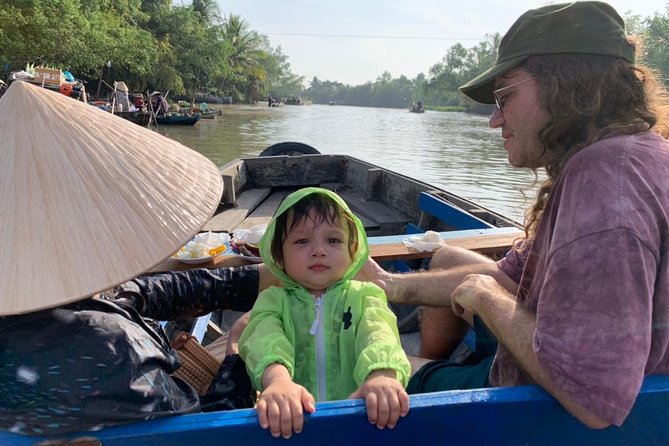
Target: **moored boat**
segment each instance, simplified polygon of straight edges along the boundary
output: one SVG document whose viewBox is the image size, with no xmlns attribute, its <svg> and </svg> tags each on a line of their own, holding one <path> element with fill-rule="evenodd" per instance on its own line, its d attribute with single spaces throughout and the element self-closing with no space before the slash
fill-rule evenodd
<svg viewBox="0 0 669 446">
<path fill-rule="evenodd" d="M 135 123 L 142 126 L 148 126 L 151 118 L 151 113 L 144 111 L 115 111 L 114 114 L 125 119 Z"/>
<path fill-rule="evenodd" d="M 156 116 L 156 120 L 157 124 L 162 125 L 194 125 L 201 119 L 202 115 L 199 113 L 190 114 L 176 113 L 169 113 L 165 114 L 161 114 Z"/>
<path fill-rule="evenodd" d="M 219 109 L 217 110 L 211 109 L 207 109 L 209 110 L 197 112 L 201 114 L 202 119 L 214 119 L 219 116 L 222 116 L 223 112 Z"/>
</svg>

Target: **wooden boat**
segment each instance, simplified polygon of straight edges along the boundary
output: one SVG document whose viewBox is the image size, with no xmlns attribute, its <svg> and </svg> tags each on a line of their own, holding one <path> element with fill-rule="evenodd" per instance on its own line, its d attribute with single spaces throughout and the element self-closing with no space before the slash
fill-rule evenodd
<svg viewBox="0 0 669 446">
<path fill-rule="evenodd" d="M 232 233 L 237 229 L 267 222 L 282 199 L 291 192 L 301 187 L 317 185 L 334 190 L 347 201 L 351 208 L 362 220 L 369 236 L 387 236 L 431 230 L 439 232 L 470 229 L 491 230 L 495 233 L 498 229 L 518 231 L 517 223 L 497 213 L 479 206 L 463 198 L 400 174 L 389 171 L 349 156 L 337 155 L 305 155 L 301 156 L 265 156 L 237 160 L 221 167 L 224 183 L 224 194 L 219 212 L 204 227 L 204 231 L 223 231 Z M 291 151 L 291 147 L 285 146 L 282 150 Z"/>
<path fill-rule="evenodd" d="M 189 114 L 175 113 L 170 113 L 166 114 L 157 115 L 155 119 L 158 125 L 193 125 L 197 123 L 202 117 L 200 113 Z"/>
<path fill-rule="evenodd" d="M 300 97 L 295 96 L 291 96 L 284 99 L 285 100 L 281 101 L 287 105 L 311 105 L 312 101 L 309 99 L 304 99 Z"/>
<path fill-rule="evenodd" d="M 118 116 L 128 120 L 142 126 L 148 126 L 151 118 L 151 113 L 144 111 L 115 111 L 114 114 Z"/>
<path fill-rule="evenodd" d="M 202 119 L 214 119 L 219 116 L 222 116 L 223 112 L 219 109 L 217 110 L 211 109 L 207 109 L 209 110 L 197 112 L 202 115 Z"/>
<path fill-rule="evenodd" d="M 348 156 L 314 154 L 297 156 L 283 155 L 236 160 L 220 168 L 224 182 L 224 196 L 219 211 L 207 224 L 205 230 L 236 230 L 267 222 L 283 197 L 297 187 L 316 185 L 336 190 L 362 219 L 369 235 L 371 255 L 379 261 L 401 259 L 407 261 L 429 257 L 430 253 L 415 252 L 403 245 L 404 234 L 429 229 L 438 231 L 450 244 L 474 249 L 494 256 L 504 252 L 520 233 L 518 225 L 509 219 L 460 197 L 427 184 Z M 600 445 L 669 444 L 669 424 L 659 421 L 660 414 L 669 412 L 669 377 L 652 375 L 645 380 L 632 412 L 622 427 L 612 427 L 602 430 L 591 430 L 572 417 L 551 397 L 539 387 L 533 386 L 428 393 L 410 396 L 411 412 L 392 430 L 379 430 L 368 423 L 363 400 L 347 400 L 318 403 L 316 413 L 307 416 L 303 433 L 292 436 L 291 445 L 385 444 L 440 443 L 514 445 Z M 220 444 L 261 445 L 279 441 L 259 427 L 254 409 L 244 409 L 225 412 L 190 414 L 47 439 L 62 442 L 46 443 L 46 438 L 24 437 L 0 431 L 0 445 L 78 444 L 114 446 L 182 445 L 216 446 Z M 311 151 L 309 146 L 293 143 L 284 143 L 268 153 Z M 214 261 L 197 267 L 216 267 L 241 257 L 221 256 Z M 156 270 L 167 270 L 186 267 L 175 260 L 168 260 Z"/>
</svg>

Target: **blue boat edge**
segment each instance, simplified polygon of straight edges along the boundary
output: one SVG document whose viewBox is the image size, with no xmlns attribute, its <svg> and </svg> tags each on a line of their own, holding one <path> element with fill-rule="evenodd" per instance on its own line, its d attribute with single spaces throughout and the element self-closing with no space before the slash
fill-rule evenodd
<svg viewBox="0 0 669 446">
<path fill-rule="evenodd" d="M 622 426 L 598 430 L 589 429 L 565 411 L 557 402 L 538 386 L 528 386 L 437 392 L 411 396 L 411 409 L 409 415 L 399 421 L 395 429 L 379 430 L 368 422 L 363 400 L 346 400 L 318 403 L 316 412 L 306 417 L 304 431 L 291 437 L 291 444 L 326 445 L 357 444 L 371 441 L 404 442 L 470 444 L 572 445 L 577 444 L 600 445 L 669 444 L 669 424 L 659 421 L 658 414 L 669 413 L 669 375 L 655 375 L 646 378 L 631 414 Z M 189 414 L 107 428 L 94 432 L 84 432 L 57 437 L 30 437 L 0 432 L 0 445 L 74 445 L 83 438 L 89 439 L 90 445 L 119 446 L 170 445 L 196 444 L 200 446 L 227 444 L 267 444 L 275 439 L 258 425 L 254 409 L 243 409 L 231 411 Z"/>
</svg>

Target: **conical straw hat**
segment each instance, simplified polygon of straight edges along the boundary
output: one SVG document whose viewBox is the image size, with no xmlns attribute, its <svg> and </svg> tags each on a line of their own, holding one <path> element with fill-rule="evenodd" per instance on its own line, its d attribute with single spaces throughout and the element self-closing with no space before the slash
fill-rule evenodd
<svg viewBox="0 0 669 446">
<path fill-rule="evenodd" d="M 222 191 L 221 175 L 213 163 L 187 147 L 128 121 L 60 94 L 22 82 L 13 82 L 0 102 L 0 315 L 17 314 L 74 302 L 138 276 L 168 257 L 199 231 L 217 207 Z"/>
<path fill-rule="evenodd" d="M 119 82 L 114 82 L 114 87 L 118 90 L 123 92 L 127 92 L 128 90 L 128 88 L 124 81 L 117 81 Z"/>
</svg>

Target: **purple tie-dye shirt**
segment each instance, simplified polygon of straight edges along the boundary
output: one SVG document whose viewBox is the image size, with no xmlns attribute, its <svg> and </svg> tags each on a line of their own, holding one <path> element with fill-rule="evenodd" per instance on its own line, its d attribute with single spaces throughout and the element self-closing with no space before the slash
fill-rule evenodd
<svg viewBox="0 0 669 446">
<path fill-rule="evenodd" d="M 610 136 L 580 151 L 568 162 L 555 185 L 532 244 L 526 243 L 521 250 L 513 251 L 497 264 L 504 272 L 519 283 L 518 300 L 526 308 L 536 314 L 537 327 L 533 338 L 533 348 L 542 367 L 552 381 L 582 406 L 606 421 L 620 426 L 631 410 L 645 375 L 669 372 L 669 199 L 669 142 L 652 132 Z M 490 374 L 490 382 L 496 386 L 519 385 L 533 382 L 501 343 Z"/>
</svg>

